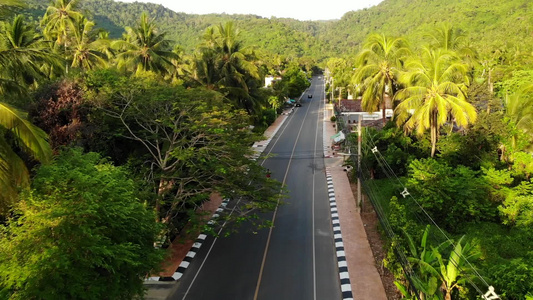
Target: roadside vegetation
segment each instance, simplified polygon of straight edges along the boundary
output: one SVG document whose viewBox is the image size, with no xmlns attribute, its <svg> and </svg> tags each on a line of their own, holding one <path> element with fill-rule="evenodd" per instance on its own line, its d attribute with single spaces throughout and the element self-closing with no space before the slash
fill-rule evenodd
<svg viewBox="0 0 533 300">
<path fill-rule="evenodd" d="M 239 29 L 231 22 L 216 24 L 206 29 L 194 51 L 186 52 L 162 32 L 148 13 L 139 14 L 136 24 L 126 28 L 122 38 L 110 38 L 109 33 L 96 27 L 90 15 L 80 9 L 76 0 L 53 0 L 37 22 L 18 13 L 27 12 L 28 6 L 24 1 L 0 0 L 1 15 L 0 30 L 0 299 L 131 299 L 143 294 L 143 278 L 158 271 L 165 256 L 165 247 L 176 238 L 201 230 L 210 231 L 197 209 L 214 194 L 240 200 L 242 207 L 220 217 L 236 227 L 245 222 L 259 228 L 270 223 L 257 217 L 258 213 L 274 209 L 280 197 L 281 183 L 264 177 L 265 171 L 253 158 L 252 144 L 261 139 L 262 131 L 276 119 L 288 97 L 297 97 L 308 87 L 310 74 L 296 61 L 275 61 L 242 43 Z M 284 77 L 271 88 L 263 88 L 265 75 Z"/>
<path fill-rule="evenodd" d="M 365 111 L 378 111 L 387 100 L 395 115 L 381 129 L 367 128 L 364 133 L 362 170 L 367 194 L 379 216 L 388 254 L 384 261 L 385 266 L 395 274 L 397 289 L 407 299 L 473 299 L 489 290 L 490 284 L 503 299 L 528 299 L 532 297 L 533 243 L 529 237 L 533 232 L 533 185 L 531 178 L 533 163 L 533 101 L 532 77 L 533 57 L 531 52 L 495 58 L 497 50 L 477 49 L 466 44 L 464 31 L 444 22 L 424 34 L 421 43 L 411 44 L 408 39 L 378 34 L 369 36 L 361 51 L 352 59 L 333 58 L 326 63 L 334 79 L 335 91 L 343 89 L 356 97 L 360 96 Z"/>
<path fill-rule="evenodd" d="M 242 209 L 224 219 L 235 225 L 249 222 L 258 228 L 270 225 L 255 214 L 273 209 L 279 199 L 280 183 L 266 178 L 263 168 L 253 160 L 251 146 L 280 113 L 287 99 L 298 97 L 309 85 L 309 78 L 323 67 L 335 81 L 327 87 L 329 97 L 361 96 L 364 110 L 374 111 L 389 105 L 395 110 L 392 120 L 382 119 L 380 129 L 366 129 L 364 134 L 363 176 L 376 193 L 367 193 L 380 215 L 387 256 L 383 264 L 394 274 L 398 293 L 409 299 L 474 299 L 491 285 L 503 299 L 533 299 L 533 182 L 533 54 L 528 1 L 513 0 L 496 4 L 483 1 L 453 1 L 427 7 L 424 1 L 386 0 L 376 8 L 349 13 L 337 22 L 314 22 L 227 15 L 187 16 L 150 4 L 129 4 L 103 0 L 55 0 L 44 6 L 43 1 L 0 0 L 0 299 L 131 299 L 143 294 L 142 278 L 158 269 L 165 254 L 164 247 L 187 228 L 205 229 L 196 210 L 214 193 L 243 201 Z M 266 75 L 281 77 L 270 89 L 262 87 Z M 425 12 L 406 17 L 415 5 Z M 432 19 L 446 14 L 450 19 Z"/>
</svg>

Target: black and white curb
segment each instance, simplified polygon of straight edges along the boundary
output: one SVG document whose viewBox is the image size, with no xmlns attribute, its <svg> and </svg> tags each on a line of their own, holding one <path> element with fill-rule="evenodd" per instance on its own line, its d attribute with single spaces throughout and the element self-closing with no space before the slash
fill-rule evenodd
<svg viewBox="0 0 533 300">
<path fill-rule="evenodd" d="M 180 279 L 196 255 L 203 243 L 207 237 L 206 233 L 200 233 L 191 248 L 172 276 L 168 277 L 152 276 L 144 281 L 176 281 Z M 216 220 L 224 210 L 229 203 L 229 199 L 224 199 L 220 206 L 212 216 L 208 224 L 211 225 L 215 224 Z"/>
<path fill-rule="evenodd" d="M 341 285 L 342 297 L 343 300 L 353 300 L 353 296 L 350 281 L 349 275 L 344 246 L 342 238 L 341 229 L 339 219 L 334 190 L 332 177 L 329 171 L 326 170 L 326 176 L 328 191 L 328 195 L 330 206 L 332 225 L 333 229 L 336 253 L 338 265 L 339 275 Z"/>
</svg>

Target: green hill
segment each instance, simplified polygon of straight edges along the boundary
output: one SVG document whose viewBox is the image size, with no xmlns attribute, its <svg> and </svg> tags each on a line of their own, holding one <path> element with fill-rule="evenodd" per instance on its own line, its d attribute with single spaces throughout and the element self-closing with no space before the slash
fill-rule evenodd
<svg viewBox="0 0 533 300">
<path fill-rule="evenodd" d="M 343 56 L 355 53 L 368 34 L 375 32 L 384 32 L 391 35 L 400 35 L 408 37 L 414 43 L 418 42 L 424 33 L 439 23 L 448 22 L 465 31 L 471 44 L 479 49 L 518 49 L 530 51 L 533 47 L 533 4 L 528 0 L 493 1 L 489 0 L 386 0 L 374 7 L 357 11 L 347 12 L 340 20 L 324 21 L 299 21 L 294 19 L 274 18 L 265 18 L 253 15 L 236 15 L 220 14 L 194 15 L 175 12 L 160 5 L 147 3 L 124 3 L 111 0 L 86 0 L 81 2 L 81 9 L 95 20 L 99 26 L 109 31 L 112 38 L 119 38 L 123 31 L 122 27 L 134 25 L 142 12 L 147 12 L 159 25 L 161 29 L 168 32 L 168 37 L 176 41 L 187 51 L 192 51 L 199 42 L 204 31 L 210 26 L 233 20 L 241 31 L 241 35 L 246 44 L 268 51 L 294 57 L 309 56 L 319 60 L 329 56 Z M 43 1 L 32 0 L 29 12 L 37 17 L 43 15 L 46 5 Z"/>
</svg>

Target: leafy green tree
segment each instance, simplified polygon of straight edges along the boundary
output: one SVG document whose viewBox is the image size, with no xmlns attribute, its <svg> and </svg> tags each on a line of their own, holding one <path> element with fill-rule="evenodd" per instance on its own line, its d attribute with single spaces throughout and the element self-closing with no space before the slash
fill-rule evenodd
<svg viewBox="0 0 533 300">
<path fill-rule="evenodd" d="M 310 84 L 305 73 L 296 65 L 292 63 L 285 71 L 282 76 L 282 80 L 274 84 L 274 90 L 278 92 L 281 97 L 288 97 L 294 99 L 300 97 L 301 95 Z"/>
<path fill-rule="evenodd" d="M 407 64 L 407 70 L 402 76 L 400 81 L 407 86 L 395 95 L 395 99 L 401 101 L 395 110 L 397 124 L 402 125 L 409 131 L 416 129 L 417 134 L 421 135 L 429 129 L 431 138 L 431 158 L 435 155 L 437 141 L 441 127 L 448 122 L 457 124 L 457 126 L 464 127 L 476 121 L 477 115 L 475 108 L 468 102 L 465 93 L 465 89 L 469 81 L 466 75 L 467 69 L 466 65 L 458 61 L 457 57 L 451 53 L 440 50 L 432 50 L 425 48 L 421 59 L 412 61 Z"/>
<path fill-rule="evenodd" d="M 478 222 L 486 220 L 494 220 L 497 214 L 497 203 L 492 203 L 488 196 L 488 187 L 486 181 L 479 176 L 479 172 L 475 171 L 463 166 L 456 166 L 452 167 L 442 162 L 429 158 L 428 159 L 414 160 L 409 166 L 409 178 L 406 185 L 409 190 L 418 200 L 420 204 L 439 225 L 450 230 L 454 231 L 461 227 L 462 220 L 468 220 L 471 222 Z"/>
<path fill-rule="evenodd" d="M 530 228 L 533 224 L 533 184 L 529 181 L 522 181 L 518 186 L 511 189 L 499 209 L 503 217 L 503 223 L 507 225 L 522 226 L 520 227 Z"/>
<path fill-rule="evenodd" d="M 111 45 L 114 49 L 118 50 L 117 58 L 119 63 L 119 68 L 124 68 L 129 70 L 134 69 L 137 75 L 145 71 L 152 71 L 158 74 L 165 75 L 169 73 L 172 59 L 179 59 L 178 55 L 171 51 L 171 41 L 165 38 L 166 32 L 159 33 L 153 21 L 149 21 L 147 13 L 143 13 L 137 26 L 135 27 L 126 27 L 126 33 L 123 40 L 114 41 Z"/>
<path fill-rule="evenodd" d="M 71 150 L 63 152 L 52 165 L 42 167 L 38 170 L 30 192 L 24 193 L 14 215 L 0 233 L 0 290 L 10 295 L 10 299 L 131 299 L 144 293 L 143 278 L 161 262 L 162 254 L 152 245 L 159 230 L 152 211 L 146 208 L 138 197 L 138 188 L 125 170 L 115 167 L 95 153 L 82 154 L 80 150 Z"/>
<path fill-rule="evenodd" d="M 394 87 L 402 67 L 403 61 L 410 52 L 407 47 L 406 41 L 402 38 L 395 38 L 387 36 L 383 34 L 375 34 L 369 36 L 356 60 L 357 69 L 352 79 L 354 84 L 358 85 L 362 85 L 362 107 L 365 111 L 370 112 L 377 111 L 381 106 L 382 112 L 383 123 L 386 123 L 386 117 L 385 113 L 386 105 L 386 98 L 393 99 L 394 95 Z"/>
<path fill-rule="evenodd" d="M 275 182 L 266 180 L 260 166 L 249 158 L 253 155 L 250 145 L 259 138 L 248 129 L 248 114 L 242 110 L 235 110 L 231 105 L 227 104 L 219 93 L 200 88 L 190 89 L 175 87 L 160 83 L 154 78 L 147 77 L 134 79 L 123 77 L 115 81 L 107 80 L 92 88 L 102 91 L 93 97 L 99 98 L 107 114 L 120 120 L 126 138 L 135 141 L 136 151 L 143 157 L 142 161 L 148 161 L 146 172 L 156 194 L 153 205 L 160 219 L 166 223 L 175 221 L 174 217 L 197 207 L 214 192 L 233 197 L 241 197 L 249 209 L 242 213 L 247 216 L 257 210 L 273 208 L 276 203 L 279 187 Z"/>
</svg>

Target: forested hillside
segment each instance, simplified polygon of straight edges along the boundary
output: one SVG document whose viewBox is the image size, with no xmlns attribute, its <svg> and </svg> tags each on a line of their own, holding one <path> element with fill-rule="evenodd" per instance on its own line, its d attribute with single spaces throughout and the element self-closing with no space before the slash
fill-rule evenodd
<svg viewBox="0 0 533 300">
<path fill-rule="evenodd" d="M 337 45 L 337 49 L 341 52 L 353 52 L 362 42 L 369 33 L 384 32 L 391 35 L 408 37 L 413 44 L 419 41 L 422 36 L 436 24 L 446 22 L 451 23 L 456 28 L 462 29 L 473 46 L 481 49 L 524 47 L 530 50 L 533 46 L 533 3 L 528 0 L 495 1 L 482 0 L 385 0 L 376 7 L 346 13 L 341 20 L 326 27 L 320 36 L 323 41 Z"/>
<path fill-rule="evenodd" d="M 90 16 L 96 21 L 97 25 L 109 31 L 111 38 L 118 38 L 122 35 L 124 26 L 133 26 L 138 20 L 138 16 L 143 12 L 147 12 L 150 17 L 155 20 L 161 30 L 166 31 L 168 38 L 177 42 L 184 50 L 191 52 L 201 41 L 202 34 L 208 27 L 232 21 L 242 32 L 243 41 L 248 45 L 252 45 L 256 48 L 293 57 L 311 56 L 317 58 L 323 58 L 332 51 L 311 34 L 315 31 L 296 30 L 290 26 L 290 22 L 303 23 L 296 20 L 291 20 L 283 22 L 279 19 L 268 19 L 253 15 L 232 15 L 222 14 L 194 15 L 175 12 L 160 5 L 148 3 L 130 3 L 116 2 L 112 0 L 86 0 L 80 2 L 80 7 L 85 14 Z M 33 0 L 29 11 L 35 18 L 44 14 L 47 3 L 37 0 Z"/>
<path fill-rule="evenodd" d="M 264 18 L 253 15 L 231 15 L 223 14 L 193 15 L 175 12 L 160 5 L 147 3 L 124 3 L 111 0 L 86 0 L 80 2 L 82 9 L 96 21 L 97 25 L 109 30 L 111 39 L 121 37 L 124 26 L 133 26 L 142 12 L 146 12 L 154 19 L 161 29 L 168 32 L 168 38 L 176 41 L 187 51 L 192 51 L 199 42 L 202 34 L 209 26 L 233 20 L 242 32 L 242 38 L 246 45 L 253 45 L 258 49 L 295 57 L 309 56 L 319 61 L 329 56 L 344 56 L 356 53 L 367 35 L 376 32 L 386 32 L 387 34 L 407 37 L 414 43 L 420 40 L 427 31 L 437 23 L 448 22 L 466 32 L 467 39 L 477 48 L 494 49 L 533 48 L 533 4 L 526 0 L 514 0 L 499 2 L 484 0 L 412 0 L 386 0 L 377 6 L 357 11 L 347 12 L 340 20 L 326 21 L 300 21 L 292 19 Z M 47 4 L 43 1 L 33 0 L 31 11 L 36 17 L 42 15 Z"/>
</svg>

